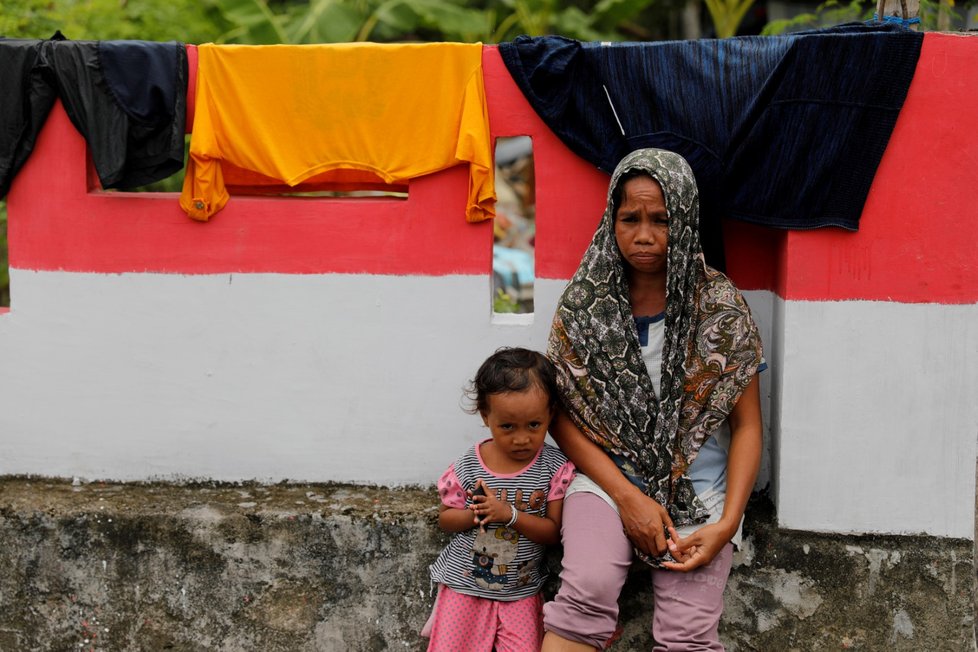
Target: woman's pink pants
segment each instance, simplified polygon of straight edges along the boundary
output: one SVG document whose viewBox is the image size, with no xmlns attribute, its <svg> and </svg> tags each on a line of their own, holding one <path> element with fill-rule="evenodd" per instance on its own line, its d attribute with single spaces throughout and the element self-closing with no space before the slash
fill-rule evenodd
<svg viewBox="0 0 978 652">
<path fill-rule="evenodd" d="M 544 605 L 544 629 L 567 639 L 602 649 L 616 631 L 618 616 L 618 598 L 632 564 L 632 545 L 624 533 L 619 515 L 603 499 L 591 493 L 579 492 L 570 495 L 564 501 L 562 521 L 563 554 L 560 589 L 555 599 Z M 727 544 L 711 563 L 688 573 L 652 569 L 654 604 L 652 632 L 655 641 L 654 652 L 724 650 L 718 638 L 718 625 L 723 606 L 723 592 L 732 562 L 732 544 Z"/>
</svg>

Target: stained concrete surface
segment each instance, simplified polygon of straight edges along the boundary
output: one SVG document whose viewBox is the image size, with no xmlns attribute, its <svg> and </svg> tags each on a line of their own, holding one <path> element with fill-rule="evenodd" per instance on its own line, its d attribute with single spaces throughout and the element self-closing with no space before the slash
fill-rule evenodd
<svg viewBox="0 0 978 652">
<path fill-rule="evenodd" d="M 432 598 L 426 570 L 447 539 L 436 527 L 437 497 L 432 488 L 386 488 L 343 485 L 173 484 L 73 483 L 57 479 L 1 478 L 0 483 L 0 651 L 259 650 L 269 651 L 424 650 L 424 642 L 417 634 L 428 615 Z M 759 497 L 749 509 L 744 550 L 738 553 L 726 593 L 721 635 L 729 650 L 974 650 L 974 542 L 928 537 L 840 536 L 778 530 L 769 502 Z M 624 634 L 613 650 L 650 650 L 648 624 L 652 607 L 644 571 L 633 572 L 622 601 Z M 559 549 L 548 560 L 557 571 Z"/>
</svg>

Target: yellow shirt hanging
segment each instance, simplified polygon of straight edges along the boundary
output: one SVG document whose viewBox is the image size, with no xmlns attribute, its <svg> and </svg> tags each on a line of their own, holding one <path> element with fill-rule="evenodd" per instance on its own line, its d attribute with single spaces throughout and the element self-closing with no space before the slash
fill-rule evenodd
<svg viewBox="0 0 978 652">
<path fill-rule="evenodd" d="M 281 182 L 291 186 L 312 180 L 318 182 L 373 177 L 393 184 L 465 163 L 469 164 L 468 220 L 474 222 L 493 217 L 495 199 L 490 135 L 482 71 L 482 45 L 457 43 L 395 44 L 354 43 L 350 44 L 249 46 L 204 44 L 198 47 L 197 91 L 190 154 L 180 204 L 190 217 L 204 221 L 223 208 L 229 198 L 226 186 Z"/>
</svg>

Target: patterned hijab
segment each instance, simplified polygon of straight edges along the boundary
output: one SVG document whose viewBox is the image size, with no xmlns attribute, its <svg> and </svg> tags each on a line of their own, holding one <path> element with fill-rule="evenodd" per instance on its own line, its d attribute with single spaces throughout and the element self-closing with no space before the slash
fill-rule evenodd
<svg viewBox="0 0 978 652">
<path fill-rule="evenodd" d="M 728 278 L 705 264 L 698 233 L 699 200 L 694 175 L 684 158 L 669 151 L 643 148 L 624 157 L 611 177 L 606 210 L 575 275 L 560 298 L 549 340 L 548 355 L 557 366 L 563 407 L 586 436 L 633 469 L 646 486 L 646 493 L 667 508 L 676 526 L 705 521 L 707 512 L 693 490 L 687 471 L 705 440 L 722 424 L 757 371 L 762 355 L 759 334 L 744 299 Z M 646 173 L 661 185 L 669 215 L 665 331 L 662 358 L 660 397 L 656 396 L 641 353 L 636 326 L 633 317 L 626 271 L 615 237 L 613 198 L 623 176 L 632 170 Z"/>
</svg>

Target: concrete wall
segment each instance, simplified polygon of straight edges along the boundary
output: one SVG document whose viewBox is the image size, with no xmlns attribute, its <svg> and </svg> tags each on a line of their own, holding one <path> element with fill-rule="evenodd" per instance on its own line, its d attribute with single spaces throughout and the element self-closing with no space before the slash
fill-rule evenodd
<svg viewBox="0 0 978 652">
<path fill-rule="evenodd" d="M 424 650 L 419 634 L 433 603 L 426 570 L 446 540 L 435 525 L 436 497 L 432 489 L 386 489 L 347 485 L 241 484 L 155 485 L 69 482 L 10 478 L 0 481 L 0 650 L 197 651 L 266 650 L 270 652 Z M 728 583 L 720 634 L 728 650 L 974 650 L 974 572 L 971 540 L 931 537 L 843 536 L 790 531 L 776 528 L 770 504 L 761 499 L 750 506 L 744 546 Z M 624 632 L 613 650 L 649 650 L 652 603 L 646 571 L 635 567 L 621 601 Z M 548 561 L 554 573 L 559 569 L 560 555 L 554 550 Z"/>
<path fill-rule="evenodd" d="M 493 135 L 529 134 L 534 142 L 537 176 L 537 307 L 531 323 L 505 324 L 492 316 L 490 304 L 491 226 L 463 220 L 466 174 L 457 168 L 411 182 L 408 200 L 237 197 L 207 224 L 188 221 L 173 196 L 100 192 L 86 163 L 84 144 L 60 110 L 51 115 L 32 157 L 8 194 L 12 305 L 0 318 L 0 474 L 37 474 L 123 480 L 176 479 L 338 481 L 389 485 L 432 482 L 458 452 L 483 435 L 479 422 L 459 409 L 460 389 L 487 353 L 504 344 L 543 348 L 556 297 L 576 266 L 603 206 L 607 179 L 564 148 L 529 109 L 490 47 L 484 56 Z M 730 275 L 747 292 L 765 335 L 770 371 L 764 376 L 770 462 L 760 483 L 770 483 L 780 523 L 795 529 L 844 533 L 919 533 L 973 539 L 973 511 L 978 351 L 975 328 L 978 281 L 977 209 L 969 194 L 978 133 L 970 122 L 978 107 L 978 40 L 928 33 L 916 77 L 856 233 L 827 230 L 781 233 L 735 223 L 727 224 Z"/>
<path fill-rule="evenodd" d="M 0 479 L 0 650 L 197 651 L 337 652 L 426 649 L 419 633 L 433 602 L 426 571 L 446 539 L 435 525 L 436 495 L 432 489 L 395 490 L 337 485 L 151 485 Z M 963 539 L 881 536 L 844 537 L 777 529 L 769 503 L 757 501 L 749 508 L 744 550 L 737 556 L 726 594 L 720 636 L 730 652 L 754 650 L 974 650 L 974 581 L 972 541 Z M 622 604 L 623 636 L 612 650 L 651 650 L 649 627 L 652 605 L 647 573 L 637 568 L 628 581 Z M 556 550 L 547 561 L 555 573 L 560 567 Z"/>
</svg>

